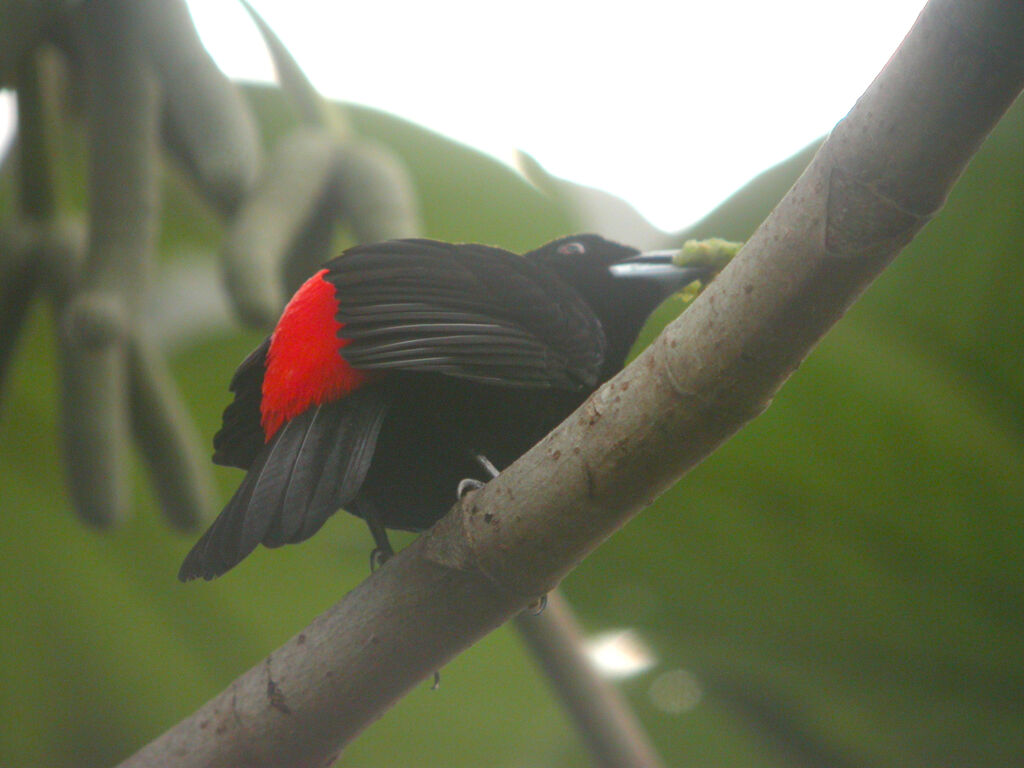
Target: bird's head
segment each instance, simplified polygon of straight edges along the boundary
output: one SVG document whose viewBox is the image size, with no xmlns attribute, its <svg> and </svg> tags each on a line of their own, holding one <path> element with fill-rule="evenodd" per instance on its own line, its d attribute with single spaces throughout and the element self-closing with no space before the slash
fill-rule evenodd
<svg viewBox="0 0 1024 768">
<path fill-rule="evenodd" d="M 602 323 L 607 341 L 605 372 L 609 375 L 620 368 L 647 318 L 667 298 L 695 280 L 707 277 L 711 270 L 706 267 L 690 266 L 678 267 L 672 262 L 678 251 L 670 250 L 645 252 L 613 242 L 594 234 L 581 234 L 555 240 L 527 254 L 527 258 L 546 267 L 581 295 Z"/>
</svg>

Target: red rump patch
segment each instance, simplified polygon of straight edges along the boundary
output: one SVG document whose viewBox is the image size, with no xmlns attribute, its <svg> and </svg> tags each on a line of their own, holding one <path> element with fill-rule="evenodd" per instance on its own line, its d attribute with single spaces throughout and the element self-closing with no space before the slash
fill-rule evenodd
<svg viewBox="0 0 1024 768">
<path fill-rule="evenodd" d="M 272 335 L 265 363 L 261 404 L 261 425 L 268 442 L 286 421 L 314 406 L 335 400 L 353 391 L 367 381 L 370 374 L 352 367 L 340 356 L 340 350 L 352 342 L 337 335 L 343 324 L 335 318 L 338 305 L 334 287 L 322 278 L 328 269 L 322 269 L 303 284 L 288 303 Z"/>
</svg>

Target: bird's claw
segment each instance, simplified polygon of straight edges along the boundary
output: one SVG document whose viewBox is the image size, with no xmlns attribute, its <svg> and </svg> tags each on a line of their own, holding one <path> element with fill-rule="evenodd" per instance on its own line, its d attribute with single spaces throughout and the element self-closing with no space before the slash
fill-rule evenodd
<svg viewBox="0 0 1024 768">
<path fill-rule="evenodd" d="M 460 481 L 457 487 L 457 497 L 460 501 L 469 492 L 478 490 L 484 486 L 484 483 L 478 480 L 471 478 L 467 478 Z"/>
<path fill-rule="evenodd" d="M 485 456 L 481 454 L 477 454 L 473 457 L 489 475 L 492 479 L 497 477 L 499 475 L 499 471 L 491 461 Z"/>
<path fill-rule="evenodd" d="M 381 547 L 375 547 L 370 554 L 370 567 L 371 573 L 388 561 L 393 555 L 393 551 L 388 551 Z"/>
<path fill-rule="evenodd" d="M 460 481 L 457 487 L 457 497 L 460 501 L 468 492 L 478 490 L 484 486 L 484 482 L 471 478 L 467 478 Z M 487 472 L 491 479 L 496 478 L 499 472 L 492 462 L 484 456 L 480 454 L 473 454 L 473 459 Z"/>
<path fill-rule="evenodd" d="M 547 594 L 544 594 L 532 601 L 525 609 L 526 612 L 535 616 L 541 614 L 545 609 L 548 602 L 548 598 Z"/>
</svg>

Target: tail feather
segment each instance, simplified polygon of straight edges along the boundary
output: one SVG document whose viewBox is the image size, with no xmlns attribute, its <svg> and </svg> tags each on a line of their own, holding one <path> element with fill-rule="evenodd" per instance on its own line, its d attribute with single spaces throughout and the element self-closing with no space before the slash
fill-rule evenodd
<svg viewBox="0 0 1024 768">
<path fill-rule="evenodd" d="M 346 499 L 340 503 L 333 503 L 333 509 L 344 505 L 355 496 L 362 484 L 369 467 L 386 410 L 385 404 L 380 400 L 376 408 L 367 407 L 359 410 L 358 418 L 339 423 L 339 433 L 325 462 L 325 467 L 343 467 L 342 471 L 322 472 L 315 486 L 309 486 L 309 509 L 314 510 L 326 510 L 332 507 L 332 499 Z M 325 515 L 306 514 L 302 520 L 291 520 L 289 540 L 292 544 L 302 541 L 315 534 L 334 510 L 330 509 Z"/>
<path fill-rule="evenodd" d="M 314 415 L 314 422 L 304 436 L 302 444 L 298 447 L 288 481 L 283 489 L 282 513 L 275 520 L 263 539 L 266 546 L 280 546 L 289 542 L 305 516 L 313 514 L 324 506 L 312 504 L 312 489 L 316 487 L 323 475 L 332 446 L 338 444 L 340 427 L 347 419 L 322 407 Z M 334 498 L 325 500 L 330 505 Z M 330 514 L 335 510 L 331 509 L 326 514 Z"/>
<path fill-rule="evenodd" d="M 359 491 L 369 467 L 386 410 L 386 403 L 379 393 L 365 390 L 348 396 L 342 401 L 322 407 L 322 430 L 313 430 L 300 450 L 285 493 L 282 512 L 263 540 L 264 545 L 271 546 L 300 542 L 312 536 L 337 509 L 348 504 Z"/>
<path fill-rule="evenodd" d="M 323 406 L 316 406 L 289 420 L 279 431 L 268 445 L 269 453 L 262 469 L 259 473 L 244 515 L 239 546 L 247 555 L 262 541 L 276 519 L 285 513 L 284 502 L 289 481 L 296 470 L 296 464 L 302 456 L 302 447 L 310 433 L 318 431 L 321 421 L 317 418 Z"/>
<path fill-rule="evenodd" d="M 255 548 L 255 544 L 243 552 L 240 543 L 245 515 L 254 489 L 269 452 L 264 450 L 255 460 L 249 472 L 215 521 L 188 553 L 178 573 L 178 578 L 183 581 L 199 578 L 209 580 L 224 573 L 239 562 Z"/>
<path fill-rule="evenodd" d="M 312 408 L 290 420 L 258 454 L 241 484 L 218 517 L 185 558 L 178 575 L 182 581 L 198 578 L 209 580 L 228 571 L 254 550 L 259 543 L 272 546 L 301 541 L 315 533 L 337 509 L 349 503 L 358 492 L 368 470 L 386 409 L 386 403 L 379 392 L 364 389 L 335 402 Z"/>
</svg>

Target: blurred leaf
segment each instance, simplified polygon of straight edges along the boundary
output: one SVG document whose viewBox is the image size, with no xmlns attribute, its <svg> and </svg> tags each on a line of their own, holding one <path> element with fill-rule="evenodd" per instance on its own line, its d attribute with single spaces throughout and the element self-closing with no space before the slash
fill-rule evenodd
<svg viewBox="0 0 1024 768">
<path fill-rule="evenodd" d="M 622 243 L 626 243 L 642 250 L 650 250 L 665 246 L 671 236 L 650 223 L 631 205 L 619 197 L 602 190 L 572 182 L 549 174 L 530 154 L 520 151 L 517 157 L 519 166 L 526 178 L 568 212 L 572 220 L 573 229 L 579 232 L 592 232 Z"/>
</svg>

